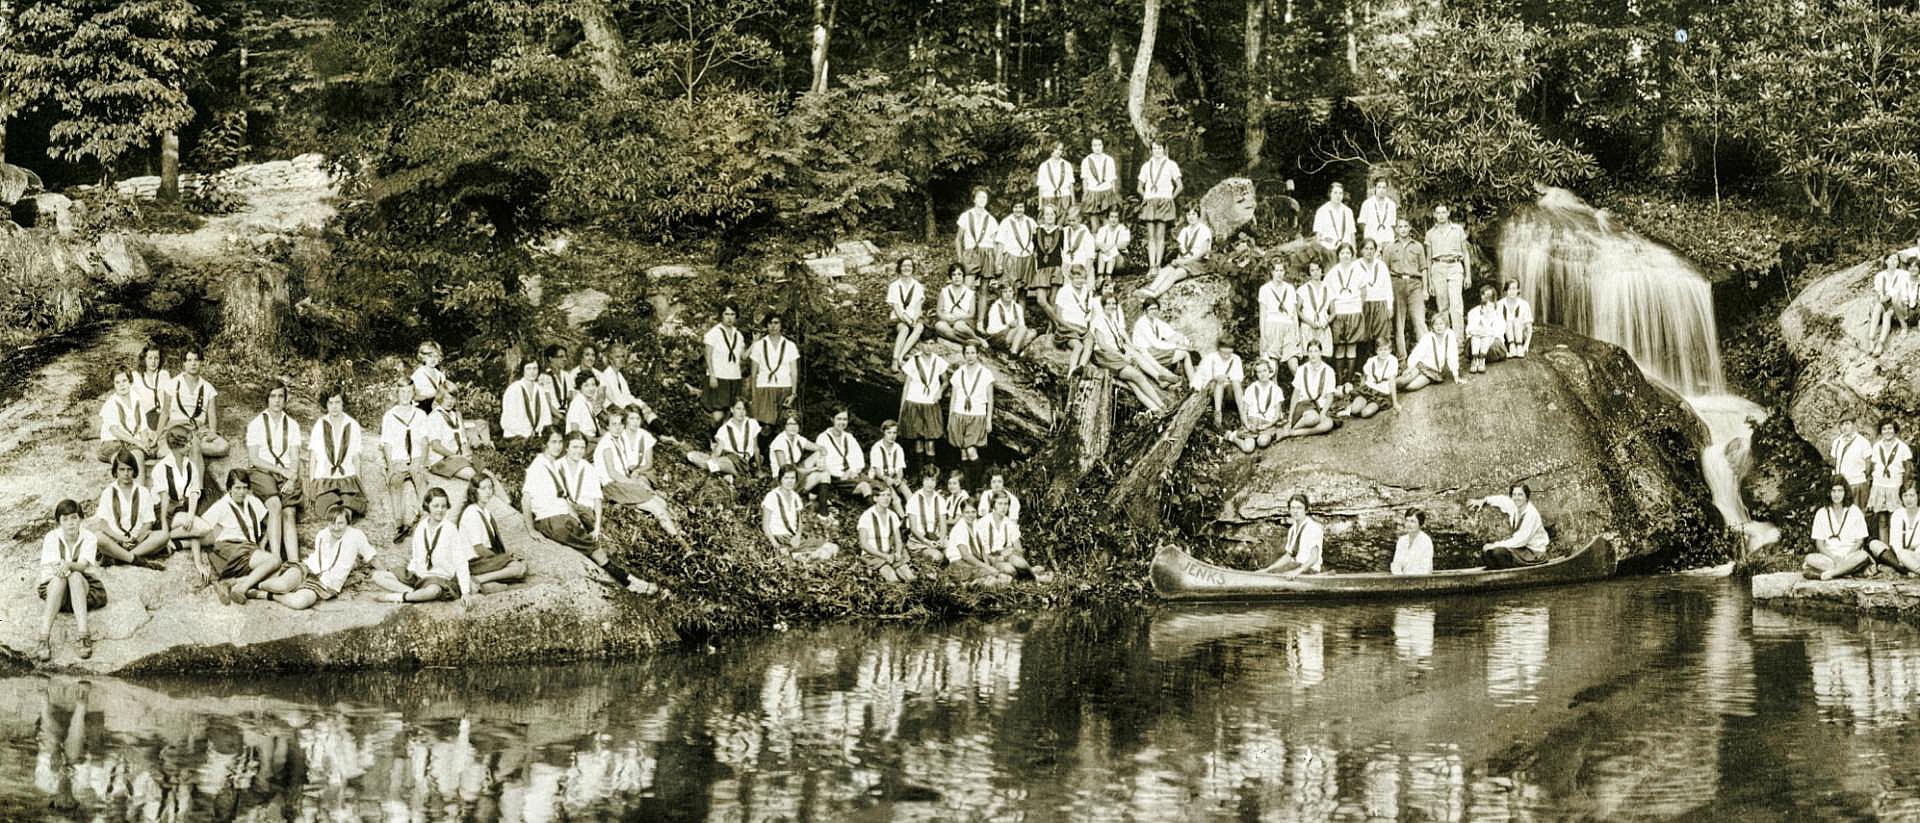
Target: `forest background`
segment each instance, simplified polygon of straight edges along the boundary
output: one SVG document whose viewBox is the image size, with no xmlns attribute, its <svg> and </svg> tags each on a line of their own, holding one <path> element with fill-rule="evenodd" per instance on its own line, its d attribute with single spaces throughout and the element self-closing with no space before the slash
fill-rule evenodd
<svg viewBox="0 0 1920 823">
<path fill-rule="evenodd" d="M 53 189 L 159 174 L 158 199 L 130 203 L 97 185 L 87 193 L 89 228 L 179 229 L 238 206 L 216 183 L 182 188 L 180 174 L 320 151 L 342 176 L 339 216 L 313 242 L 271 248 L 272 267 L 239 257 L 229 269 L 167 273 L 142 296 L 90 281 L 47 285 L 0 265 L 0 314 L 56 333 L 114 302 L 144 314 L 227 304 L 193 325 L 239 354 L 340 365 L 407 350 L 429 336 L 450 348 L 455 378 L 497 387 L 514 355 L 568 331 L 553 295 L 588 286 L 609 292 L 612 306 L 586 333 L 634 342 L 642 385 L 672 386 L 698 365 L 690 345 L 659 336 L 645 273 L 663 263 L 698 261 L 692 317 L 727 299 L 784 316 L 803 342 L 822 399 L 871 383 L 874 359 L 850 318 L 829 316 L 816 279 L 769 276 L 801 257 L 854 237 L 939 250 L 971 187 L 986 186 L 1001 204 L 1031 195 L 1032 171 L 1057 139 L 1074 160 L 1101 137 L 1129 182 L 1152 137 L 1166 141 L 1195 195 L 1226 175 L 1251 177 L 1263 198 L 1258 230 L 1285 232 L 1298 197 L 1310 212 L 1329 184 L 1389 180 L 1407 215 L 1449 201 L 1488 249 L 1503 215 L 1545 185 L 1567 186 L 1690 257 L 1719 287 L 1730 377 L 1739 392 L 1776 404 L 1797 371 L 1770 322 L 1806 273 L 1914 239 L 1920 200 L 1920 3 L 1864 0 L 1533 0 L 60 0 L 0 0 L 0 160 L 33 170 Z M 665 392 L 657 405 L 691 443 L 707 435 L 690 394 Z M 270 324 L 235 313 L 264 291 L 287 316 Z M 1758 441 L 1794 439 L 1782 413 Z"/>
</svg>

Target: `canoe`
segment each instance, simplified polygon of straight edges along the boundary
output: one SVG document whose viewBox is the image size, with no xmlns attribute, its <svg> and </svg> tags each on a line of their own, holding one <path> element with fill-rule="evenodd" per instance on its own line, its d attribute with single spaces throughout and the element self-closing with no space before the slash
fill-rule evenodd
<svg viewBox="0 0 1920 823">
<path fill-rule="evenodd" d="M 1162 599 L 1179 602 L 1226 602 L 1361 599 L 1426 596 L 1467 593 L 1593 581 L 1612 576 L 1617 568 L 1616 551 L 1609 540 L 1597 537 L 1580 550 L 1568 556 L 1527 567 L 1495 570 L 1479 568 L 1438 571 L 1428 575 L 1395 575 L 1385 572 L 1286 576 L 1227 568 L 1200 561 L 1174 545 L 1164 545 L 1155 556 L 1150 572 L 1152 585 Z"/>
</svg>

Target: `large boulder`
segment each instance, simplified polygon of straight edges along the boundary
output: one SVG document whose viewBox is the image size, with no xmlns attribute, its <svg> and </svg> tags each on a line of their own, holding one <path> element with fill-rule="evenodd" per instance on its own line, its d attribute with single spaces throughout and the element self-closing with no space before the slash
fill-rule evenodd
<svg viewBox="0 0 1920 823">
<path fill-rule="evenodd" d="M 102 571 L 110 603 L 91 617 L 96 650 L 88 661 L 73 656 L 71 617 L 56 621 L 54 668 L 100 673 L 227 670 L 240 671 L 401 667 L 628 656 L 673 639 L 656 606 L 617 587 L 584 557 L 533 533 L 520 513 L 495 509 L 503 540 L 530 568 L 528 585 L 469 600 L 408 606 L 375 602 L 363 569 L 339 599 L 300 613 L 262 602 L 223 607 L 205 590 L 194 588 L 191 558 L 175 554 L 162 572 L 116 566 Z M 103 484 L 104 468 L 94 457 L 96 413 L 102 401 L 101 363 L 129 363 L 149 340 L 176 348 L 188 339 L 180 328 L 152 320 L 122 323 L 41 364 L 18 364 L 18 388 L 0 408 L 0 539 L 7 540 L 8 561 L 0 572 L 0 659 L 25 659 L 36 644 L 40 608 L 35 583 L 40 538 L 51 526 L 51 510 L 61 498 L 77 499 L 89 516 Z M 384 466 L 369 453 L 359 467 L 373 507 L 365 524 L 382 568 L 404 567 L 409 547 L 392 543 Z M 222 391 L 221 430 L 233 444 L 243 443 L 246 423 L 258 412 L 259 388 L 221 362 L 213 362 L 209 372 Z M 304 422 L 317 413 L 304 396 L 289 411 Z M 209 472 L 217 477 L 245 459 L 213 462 Z M 461 482 L 435 480 L 457 493 Z M 318 523 L 307 522 L 301 532 L 310 535 Z"/>
<path fill-rule="evenodd" d="M 1646 380 L 1628 356 L 1619 348 L 1555 329 L 1542 328 L 1530 358 L 1492 365 L 1486 374 L 1401 397 L 1398 407 L 1375 419 L 1351 421 L 1327 436 L 1283 442 L 1253 456 L 1227 459 L 1218 480 L 1229 493 L 1217 517 L 1225 532 L 1267 547 L 1276 547 L 1285 505 L 1293 493 L 1307 493 L 1315 512 L 1331 524 L 1334 564 L 1348 568 L 1384 568 L 1397 518 L 1410 506 L 1427 511 L 1430 530 L 1457 553 L 1504 535 L 1501 518 L 1470 515 L 1464 506 L 1470 498 L 1505 493 L 1510 483 L 1529 483 L 1558 546 L 1576 546 L 1604 533 L 1618 536 L 1623 557 L 1631 558 L 1678 550 L 1717 549 L 1725 532 L 1702 476 L 1698 458 L 1707 440 L 1706 428 L 1677 395 Z"/>
<path fill-rule="evenodd" d="M 44 186 L 40 177 L 34 172 L 25 168 L 0 161 L 0 206 L 10 207 L 19 202 L 28 195 L 42 190 Z"/>
<path fill-rule="evenodd" d="M 1221 244 L 1254 220 L 1258 208 L 1255 187 L 1250 179 L 1232 176 L 1217 183 L 1200 199 L 1198 207 L 1216 239 L 1216 243 Z"/>
<path fill-rule="evenodd" d="M 1911 367 L 1920 360 L 1920 332 L 1893 332 L 1884 354 L 1869 355 L 1871 309 L 1874 304 L 1873 275 L 1883 267 L 1876 261 L 1843 269 L 1816 280 L 1795 297 L 1778 319 L 1783 340 L 1802 367 L 1787 409 L 1798 434 L 1824 452 L 1844 416 L 1857 415 L 1868 429 L 1887 416 L 1899 420 L 1907 433 L 1920 424 L 1920 371 Z"/>
</svg>

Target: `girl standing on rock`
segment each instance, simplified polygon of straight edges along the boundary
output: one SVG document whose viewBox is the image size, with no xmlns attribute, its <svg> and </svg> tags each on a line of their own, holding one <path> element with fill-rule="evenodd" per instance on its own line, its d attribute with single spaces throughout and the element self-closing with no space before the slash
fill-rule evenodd
<svg viewBox="0 0 1920 823">
<path fill-rule="evenodd" d="M 909 349 L 912 355 L 898 365 L 904 376 L 903 391 L 900 407 L 900 436 L 912 445 L 914 454 L 930 464 L 935 456 L 935 443 L 945 435 L 945 427 L 939 404 L 946 385 L 945 377 L 952 364 L 924 345 L 916 349 Z"/>
<path fill-rule="evenodd" d="M 1298 368 L 1300 357 L 1300 341 L 1299 300 L 1297 290 L 1286 278 L 1286 268 L 1284 262 L 1276 260 L 1271 267 L 1271 280 L 1260 287 L 1257 297 L 1260 337 L 1259 356 L 1287 364 L 1289 374 Z"/>
<path fill-rule="evenodd" d="M 1028 280 L 1028 288 L 1049 292 L 1064 282 L 1062 275 L 1064 261 L 1065 235 L 1066 227 L 1059 222 L 1059 213 L 1052 205 L 1042 205 L 1040 209 L 1040 218 L 1034 234 L 1034 277 Z"/>
<path fill-rule="evenodd" d="M 744 333 L 735 327 L 737 311 L 733 306 L 723 306 L 720 312 L 719 322 L 705 333 L 703 340 L 707 381 L 702 394 L 702 405 L 709 411 L 714 424 L 720 424 L 735 401 L 742 398 L 743 368 L 747 355 L 747 343 Z"/>
<path fill-rule="evenodd" d="M 269 525 L 262 547 L 292 563 L 299 560 L 299 543 L 296 529 L 299 509 L 302 499 L 298 457 L 301 426 L 285 410 L 289 389 L 285 383 L 276 383 L 267 392 L 267 408 L 249 422 L 246 433 L 246 445 L 252 459 L 251 479 L 254 495 L 265 502 L 269 512 Z"/>
<path fill-rule="evenodd" d="M 54 508 L 55 529 L 45 535 L 41 546 L 38 591 L 44 602 L 36 657 L 43 662 L 52 659 L 51 632 L 55 618 L 62 609 L 70 612 L 75 616 L 77 655 L 82 659 L 91 657 L 92 641 L 88 627 L 88 612 L 105 607 L 107 600 L 106 592 L 98 577 L 97 540 L 93 534 L 81 527 L 81 506 L 74 501 L 63 499 Z"/>
<path fill-rule="evenodd" d="M 1909 466 L 1915 458 L 1911 448 L 1899 435 L 1899 423 L 1888 417 L 1879 423 L 1879 438 L 1872 444 L 1870 487 L 1867 511 L 1871 514 L 1874 533 L 1883 539 L 1888 537 L 1889 522 L 1893 511 L 1899 508 L 1900 489 L 1905 486 Z"/>
<path fill-rule="evenodd" d="M 1137 193 L 1143 198 L 1138 217 L 1147 229 L 1148 270 L 1156 273 L 1163 263 L 1168 229 L 1177 219 L 1175 200 L 1183 190 L 1184 184 L 1180 168 L 1176 162 L 1168 158 L 1164 143 L 1155 139 L 1151 145 L 1151 157 L 1141 167 L 1137 176 Z"/>
<path fill-rule="evenodd" d="M 949 418 L 946 430 L 949 441 L 960 453 L 964 465 L 974 465 L 979 459 L 979 449 L 985 445 L 991 430 L 995 377 L 992 371 L 980 362 L 980 348 L 970 344 L 963 349 L 962 364 L 955 369 L 950 381 L 952 390 L 949 406 Z"/>
<path fill-rule="evenodd" d="M 1364 312 L 1365 288 L 1371 277 L 1370 271 L 1364 270 L 1355 257 L 1353 245 L 1343 243 L 1338 249 L 1338 261 L 1325 278 L 1324 283 L 1330 294 L 1332 314 L 1330 331 L 1333 338 L 1332 361 L 1337 385 L 1348 382 L 1357 365 L 1356 352 L 1358 344 L 1368 339 Z"/>
</svg>

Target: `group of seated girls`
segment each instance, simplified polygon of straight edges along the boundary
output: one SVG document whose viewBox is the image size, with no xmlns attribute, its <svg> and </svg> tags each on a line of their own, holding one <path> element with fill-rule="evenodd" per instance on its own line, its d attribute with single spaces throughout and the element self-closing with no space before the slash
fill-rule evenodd
<svg viewBox="0 0 1920 823">
<path fill-rule="evenodd" d="M 356 523 L 355 511 L 337 498 L 324 504 L 324 526 L 314 533 L 309 551 L 302 557 L 293 539 L 271 546 L 272 515 L 283 494 L 276 489 L 274 503 L 256 496 L 261 471 L 235 468 L 226 473 L 221 492 L 200 505 L 197 488 L 183 496 L 175 474 L 164 480 L 158 472 L 142 485 L 139 465 L 130 451 L 122 450 L 110 457 L 112 481 L 101 493 L 93 521 L 84 525 L 80 504 L 64 499 L 54 508 L 55 528 L 42 541 L 39 589 L 44 605 L 37 657 L 51 659 L 51 629 L 58 612 L 70 611 L 76 619 L 78 656 L 86 659 L 92 652 L 87 613 L 107 605 L 107 593 L 97 570 L 115 562 L 153 567 L 162 553 L 184 550 L 190 553 L 197 580 L 226 605 L 266 599 L 298 611 L 338 597 L 360 561 L 374 561 L 376 552 Z M 412 550 L 403 569 L 374 571 L 372 582 L 386 590 L 380 599 L 396 602 L 423 602 L 494 591 L 525 576 L 525 566 L 507 551 L 490 509 L 500 489 L 492 474 L 480 474 L 471 485 L 473 502 L 458 510 L 443 487 L 428 490 L 424 512 L 412 530 Z"/>
<path fill-rule="evenodd" d="M 1844 478 L 1835 476 L 1828 485 L 1828 503 L 1813 513 L 1810 535 L 1815 551 L 1803 558 L 1803 575 L 1812 579 L 1827 580 L 1867 572 L 1880 565 L 1903 575 L 1920 572 L 1920 493 L 1913 484 L 1903 485 L 1898 492 L 1898 504 L 1886 519 L 1884 529 L 1876 536 L 1865 514 L 1853 500 L 1849 485 Z"/>
<path fill-rule="evenodd" d="M 1341 419 L 1370 418 L 1394 406 L 1398 396 L 1452 380 L 1463 382 L 1460 343 L 1443 311 L 1431 314 L 1432 322 L 1402 365 L 1384 332 L 1374 339 L 1373 354 L 1345 379 L 1323 359 L 1334 338 L 1321 305 L 1325 290 L 1314 277 L 1298 288 L 1287 280 L 1285 264 L 1274 264 L 1271 281 L 1261 288 L 1260 346 L 1251 381 L 1230 337 L 1222 335 L 1215 348 L 1191 369 L 1193 387 L 1210 395 L 1214 423 L 1226 440 L 1247 453 L 1285 439 L 1323 434 L 1333 430 Z M 1468 313 L 1467 372 L 1483 372 L 1487 363 L 1525 355 L 1532 336 L 1531 310 L 1518 296 L 1518 283 L 1508 282 L 1508 298 L 1495 300 L 1491 286 L 1482 287 L 1481 304 Z M 1224 410 L 1229 401 L 1240 415 L 1240 426 L 1230 429 L 1224 425 Z M 1283 363 L 1292 376 L 1288 387 L 1278 380 Z"/>
<path fill-rule="evenodd" d="M 962 471 L 949 472 L 942 488 L 939 470 L 926 465 L 913 489 L 883 483 L 869 488 L 869 504 L 857 520 L 858 560 L 887 583 L 911 582 L 921 573 L 915 567 L 945 568 L 949 578 L 966 585 L 997 588 L 1018 579 L 1042 577 L 1026 560 L 1019 520 L 1020 502 L 997 471 L 989 476 L 989 487 L 975 497 L 966 490 Z M 776 471 L 777 485 L 762 499 L 762 531 L 775 551 L 812 562 L 839 556 L 842 548 L 831 541 L 832 515 L 803 496 L 803 476 L 814 471 L 805 465 L 787 464 Z"/>
</svg>

